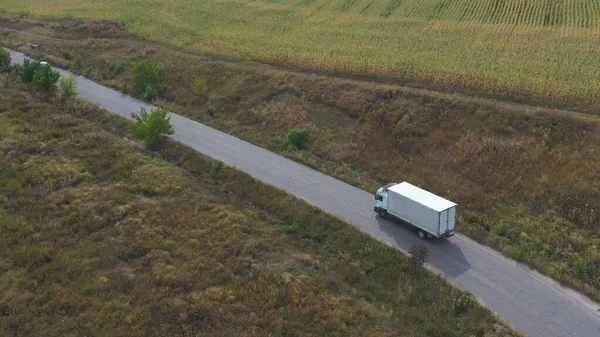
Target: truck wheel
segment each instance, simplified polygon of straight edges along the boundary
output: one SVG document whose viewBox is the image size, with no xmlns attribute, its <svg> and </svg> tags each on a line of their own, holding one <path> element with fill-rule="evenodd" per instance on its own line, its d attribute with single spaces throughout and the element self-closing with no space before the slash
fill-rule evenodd
<svg viewBox="0 0 600 337">
<path fill-rule="evenodd" d="M 423 230 L 419 230 L 418 233 L 420 239 L 423 240 L 427 240 L 427 235 Z"/>
<path fill-rule="evenodd" d="M 379 215 L 382 219 L 386 219 L 387 215 L 387 213 L 384 209 L 380 209 L 378 213 Z"/>
</svg>

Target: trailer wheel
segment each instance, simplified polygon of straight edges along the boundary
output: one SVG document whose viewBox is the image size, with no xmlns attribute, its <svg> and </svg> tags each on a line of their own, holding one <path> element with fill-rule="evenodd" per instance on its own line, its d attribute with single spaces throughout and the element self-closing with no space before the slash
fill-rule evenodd
<svg viewBox="0 0 600 337">
<path fill-rule="evenodd" d="M 384 209 L 380 209 L 378 213 L 379 215 L 382 219 L 386 219 L 387 217 L 387 213 Z"/>
<path fill-rule="evenodd" d="M 420 239 L 423 240 L 427 240 L 427 235 L 423 230 L 419 230 L 418 233 Z"/>
</svg>

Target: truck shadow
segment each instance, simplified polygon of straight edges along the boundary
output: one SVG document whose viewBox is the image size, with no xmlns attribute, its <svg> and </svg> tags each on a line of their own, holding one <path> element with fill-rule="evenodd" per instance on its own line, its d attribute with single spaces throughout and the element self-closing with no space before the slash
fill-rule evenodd
<svg viewBox="0 0 600 337">
<path fill-rule="evenodd" d="M 378 216 L 374 216 L 378 223 L 379 228 L 386 236 L 385 240 L 393 245 L 402 249 L 408 251 L 412 245 L 423 244 L 429 249 L 430 258 L 429 259 L 429 264 L 436 269 L 449 278 L 454 279 L 467 272 L 472 268 L 460 246 L 453 242 L 453 238 L 444 241 L 430 240 L 422 241 L 418 236 L 416 228 L 400 220 L 394 221 L 382 219 Z"/>
</svg>

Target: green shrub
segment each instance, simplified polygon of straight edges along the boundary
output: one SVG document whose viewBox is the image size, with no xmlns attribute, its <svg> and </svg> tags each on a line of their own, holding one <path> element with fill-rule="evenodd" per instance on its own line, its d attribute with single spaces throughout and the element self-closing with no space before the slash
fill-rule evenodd
<svg viewBox="0 0 600 337">
<path fill-rule="evenodd" d="M 208 88 L 206 79 L 201 78 L 197 78 L 192 85 L 192 88 L 197 95 L 200 96 L 204 96 L 208 93 Z"/>
<path fill-rule="evenodd" d="M 15 84 L 15 82 L 12 78 L 8 77 L 3 79 L 3 87 L 6 88 L 13 88 Z"/>
<path fill-rule="evenodd" d="M 476 300 L 474 296 L 466 292 L 458 290 L 454 290 L 450 294 L 452 301 L 452 305 L 454 313 L 457 316 L 466 312 L 472 308 L 477 306 Z"/>
<path fill-rule="evenodd" d="M 308 130 L 304 128 L 294 128 L 286 133 L 275 138 L 276 142 L 281 143 L 287 146 L 292 146 L 299 150 L 303 150 L 307 149 L 308 137 Z"/>
<path fill-rule="evenodd" d="M 115 78 L 119 75 L 123 73 L 127 70 L 127 65 L 125 62 L 121 61 L 116 61 L 109 63 L 106 67 L 102 69 L 101 74 L 102 79 L 106 80 Z"/>
<path fill-rule="evenodd" d="M 50 262 L 53 254 L 52 250 L 48 247 L 38 246 L 20 246 L 13 254 L 13 258 L 17 263 L 19 265 L 26 267 L 34 268 L 38 268 L 47 263 Z"/>
<path fill-rule="evenodd" d="M 214 162 L 213 160 L 213 171 L 215 172 L 219 172 L 223 168 L 224 164 L 223 162 L 215 160 Z"/>
<path fill-rule="evenodd" d="M 71 52 L 67 50 L 61 50 L 60 53 L 61 57 L 67 60 L 73 60 L 73 56 Z"/>
<path fill-rule="evenodd" d="M 57 83 L 61 75 L 56 71 L 52 70 L 51 65 L 45 64 L 41 65 L 34 75 L 33 80 L 34 87 L 37 92 L 51 92 L 55 91 L 57 87 Z"/>
<path fill-rule="evenodd" d="M 27 11 L 18 11 L 13 14 L 16 18 L 20 18 L 20 19 L 28 17 L 32 14 L 31 13 Z"/>
<path fill-rule="evenodd" d="M 136 93 L 140 94 L 144 94 L 146 91 L 148 86 L 152 87 L 155 90 L 159 90 L 165 81 L 164 74 L 164 70 L 158 66 L 158 64 L 145 60 L 141 60 L 136 62 L 134 66 L 132 71 L 131 82 L 131 87 Z"/>
<path fill-rule="evenodd" d="M 73 64 L 71 68 L 72 71 L 79 74 L 83 72 L 85 68 L 85 63 L 82 57 L 78 55 L 79 56 L 76 56 Z"/>
<path fill-rule="evenodd" d="M 217 94 L 213 93 L 208 93 L 206 97 L 207 97 L 208 103 L 208 109 L 207 111 L 210 117 L 215 117 L 216 108 L 216 104 L 219 98 Z"/>
<path fill-rule="evenodd" d="M 583 280 L 587 279 L 588 272 L 588 268 L 584 259 L 578 256 L 575 261 L 573 272 L 575 277 L 576 277 Z"/>
<path fill-rule="evenodd" d="M 70 97 L 74 95 L 77 82 L 76 83 L 76 79 L 71 76 L 67 77 L 61 77 L 59 84 L 59 89 L 63 97 Z"/>
<path fill-rule="evenodd" d="M 157 94 L 157 90 L 152 87 L 151 85 L 147 85 L 145 90 L 143 93 L 143 97 L 145 101 L 151 102 L 156 98 Z"/>
<path fill-rule="evenodd" d="M 209 93 L 207 96 L 208 102 L 212 104 L 213 104 L 217 102 L 219 98 L 217 94 L 213 93 Z"/>
<path fill-rule="evenodd" d="M 0 46 L 0 69 L 8 69 L 10 65 L 11 61 L 11 58 L 10 53 Z"/>
<path fill-rule="evenodd" d="M 36 61 L 28 60 L 29 59 L 25 60 L 23 66 L 19 68 L 20 70 L 20 76 L 22 80 L 23 81 L 27 83 L 32 83 L 36 72 L 40 67 L 40 63 Z"/>
<path fill-rule="evenodd" d="M 92 68 L 87 67 L 83 70 L 82 75 L 84 75 L 85 77 L 92 78 L 97 78 L 98 71 L 97 70 Z"/>
<path fill-rule="evenodd" d="M 141 108 L 139 113 L 132 113 L 131 115 L 137 122 L 133 132 L 133 136 L 138 139 L 143 140 L 151 147 L 161 144 L 166 140 L 166 136 L 174 133 L 174 131 L 166 110 L 160 108 L 152 110 L 149 114 L 144 108 Z"/>
<path fill-rule="evenodd" d="M 119 90 L 123 93 L 127 94 L 129 91 L 128 86 L 126 82 L 121 82 L 119 86 Z"/>
</svg>

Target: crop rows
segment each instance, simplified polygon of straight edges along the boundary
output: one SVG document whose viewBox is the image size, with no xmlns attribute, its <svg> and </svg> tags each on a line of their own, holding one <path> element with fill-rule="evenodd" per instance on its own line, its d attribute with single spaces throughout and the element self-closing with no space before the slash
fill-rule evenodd
<svg viewBox="0 0 600 337">
<path fill-rule="evenodd" d="M 184 48 L 191 51 L 282 63 L 327 71 L 350 72 L 375 76 L 396 77 L 456 88 L 464 87 L 481 91 L 557 101 L 600 103 L 600 46 L 597 42 L 600 37 L 600 1 L 564 0 L 336 0 L 253 1 L 247 0 L 222 1 L 152 0 L 143 2 L 100 0 L 94 6 L 83 0 L 32 0 L 25 3 L 17 0 L 4 0 L 0 7 L 13 11 L 28 11 L 37 15 L 51 15 L 59 17 L 110 18 L 121 20 L 135 33 L 147 37 L 156 42 Z"/>
<path fill-rule="evenodd" d="M 459 22 L 472 21 L 497 24 L 546 26 L 564 26 L 580 28 L 598 27 L 600 16 L 600 3 L 596 1 L 572 0 L 535 0 L 531 1 L 519 0 L 461 0 L 457 1 L 443 0 L 390 0 L 386 1 L 378 0 L 340 0 L 329 2 L 313 2 L 306 7 L 320 11 L 325 10 L 332 12 L 350 13 L 374 16 L 398 18 L 410 18 Z M 295 3 L 298 8 L 304 7 L 305 1 Z"/>
</svg>

